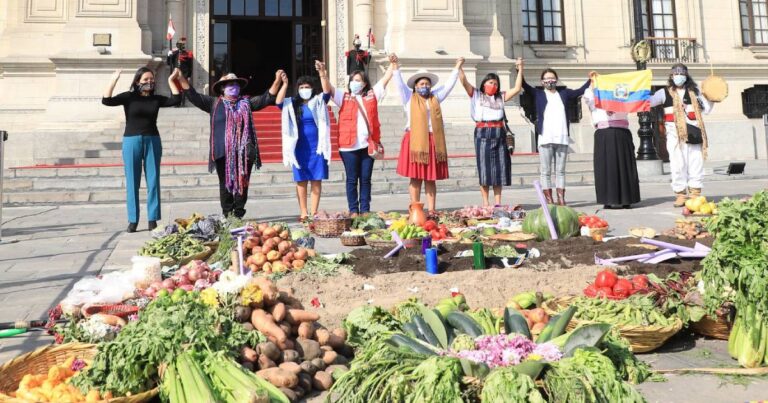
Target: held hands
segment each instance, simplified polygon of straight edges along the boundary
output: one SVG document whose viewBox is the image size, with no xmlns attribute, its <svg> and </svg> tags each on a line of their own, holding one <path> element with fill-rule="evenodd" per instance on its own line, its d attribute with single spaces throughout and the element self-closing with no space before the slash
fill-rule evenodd
<svg viewBox="0 0 768 403">
<path fill-rule="evenodd" d="M 179 68 L 175 68 L 169 77 L 170 80 L 175 80 L 180 78 L 181 77 L 181 73 Z"/>
<path fill-rule="evenodd" d="M 113 74 L 111 78 L 112 81 L 116 83 L 119 79 L 120 76 L 122 72 L 122 69 L 116 69 Z"/>
<path fill-rule="evenodd" d="M 284 70 L 280 69 L 275 72 L 275 79 L 274 83 L 277 84 L 281 82 L 282 82 L 282 75 L 286 74 L 285 73 Z"/>
<path fill-rule="evenodd" d="M 455 69 L 461 69 L 465 61 L 464 57 L 459 57 L 456 61 Z"/>
<path fill-rule="evenodd" d="M 398 56 L 394 53 L 390 53 L 388 57 L 390 64 L 396 67 L 400 66 L 399 65 L 399 60 Z"/>
<path fill-rule="evenodd" d="M 321 77 L 325 77 L 327 75 L 326 64 L 318 60 L 315 60 L 315 68 L 318 72 Z"/>
<path fill-rule="evenodd" d="M 516 69 L 520 70 L 524 68 L 524 60 L 520 57 L 516 59 L 515 64 Z"/>
<path fill-rule="evenodd" d="M 281 80 L 283 85 L 285 86 L 288 85 L 288 78 L 286 73 L 285 72 L 281 72 L 280 76 L 280 80 Z"/>
</svg>

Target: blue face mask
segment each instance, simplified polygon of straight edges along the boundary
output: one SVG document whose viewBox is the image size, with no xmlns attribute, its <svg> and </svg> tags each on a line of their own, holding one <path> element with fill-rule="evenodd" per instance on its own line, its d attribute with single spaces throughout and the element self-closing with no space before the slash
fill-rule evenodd
<svg viewBox="0 0 768 403">
<path fill-rule="evenodd" d="M 427 97 L 430 95 L 431 89 L 430 87 L 418 87 L 416 90 L 417 93 L 423 97 Z"/>
<path fill-rule="evenodd" d="M 683 86 L 687 80 L 687 75 L 682 75 L 676 74 L 672 76 L 672 79 L 675 85 L 679 87 Z"/>
<path fill-rule="evenodd" d="M 359 94 L 362 90 L 364 86 L 365 85 L 361 82 L 357 81 L 351 81 L 349 85 L 351 93 L 354 94 Z"/>
</svg>

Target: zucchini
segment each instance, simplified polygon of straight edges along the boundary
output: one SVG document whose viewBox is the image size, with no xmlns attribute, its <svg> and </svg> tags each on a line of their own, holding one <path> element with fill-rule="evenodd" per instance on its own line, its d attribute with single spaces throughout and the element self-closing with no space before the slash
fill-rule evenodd
<svg viewBox="0 0 768 403">
<path fill-rule="evenodd" d="M 422 337 L 415 323 L 411 321 L 403 325 L 403 328 L 408 335 L 413 338 L 417 338 L 421 339 Z"/>
<path fill-rule="evenodd" d="M 551 318 L 546 327 L 542 331 L 536 340 L 536 343 L 544 343 L 561 335 L 565 332 L 566 327 L 576 312 L 576 307 L 572 305 L 562 312 L 555 318 Z"/>
<path fill-rule="evenodd" d="M 436 355 L 436 352 L 417 340 L 413 339 L 401 334 L 397 333 L 391 336 L 390 339 L 400 347 L 406 348 L 416 353 L 427 355 Z"/>
<path fill-rule="evenodd" d="M 483 334 L 482 328 L 478 325 L 476 321 L 467 315 L 461 312 L 456 311 L 448 314 L 447 319 L 448 323 L 454 328 L 463 333 L 467 334 L 472 337 L 475 338 L 482 336 Z"/>
<path fill-rule="evenodd" d="M 521 314 L 516 310 L 512 308 L 506 307 L 504 313 L 504 320 L 505 332 L 508 334 L 515 333 L 523 335 L 529 339 L 531 339 L 531 335 L 526 321 L 522 314 Z"/>
<path fill-rule="evenodd" d="M 419 331 L 425 338 L 428 343 L 436 347 L 441 345 L 438 339 L 427 323 L 424 320 L 421 316 L 416 315 L 412 318 Z"/>
</svg>

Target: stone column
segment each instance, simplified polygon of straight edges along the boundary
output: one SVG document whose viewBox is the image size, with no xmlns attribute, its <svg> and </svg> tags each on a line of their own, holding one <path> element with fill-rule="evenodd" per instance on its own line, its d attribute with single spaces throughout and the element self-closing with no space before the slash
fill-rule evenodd
<svg viewBox="0 0 768 403">
<path fill-rule="evenodd" d="M 367 48 L 368 41 L 366 36 L 367 36 L 369 29 L 373 27 L 373 0 L 353 0 L 353 31 L 351 37 L 355 34 L 359 35 L 360 39 L 362 42 L 362 48 Z"/>
<path fill-rule="evenodd" d="M 188 45 L 191 41 L 189 33 L 187 30 L 186 15 L 183 0 L 166 0 L 166 8 L 170 16 L 172 17 L 176 33 L 173 39 L 173 46 L 175 46 L 175 42 L 179 40 L 182 37 L 188 37 Z M 165 16 L 166 21 L 169 16 Z M 167 39 L 166 44 L 167 46 Z"/>
</svg>

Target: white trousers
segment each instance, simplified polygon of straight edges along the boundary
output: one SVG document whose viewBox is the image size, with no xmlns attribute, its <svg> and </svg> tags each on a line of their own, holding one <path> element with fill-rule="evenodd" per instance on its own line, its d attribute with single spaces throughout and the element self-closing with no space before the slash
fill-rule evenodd
<svg viewBox="0 0 768 403">
<path fill-rule="evenodd" d="M 671 187 L 674 192 L 683 192 L 688 188 L 702 188 L 703 184 L 704 169 L 702 148 L 701 144 L 695 144 L 679 143 L 677 133 L 674 123 L 665 123 L 666 130 L 667 148 L 670 160 L 671 180 Z"/>
</svg>

